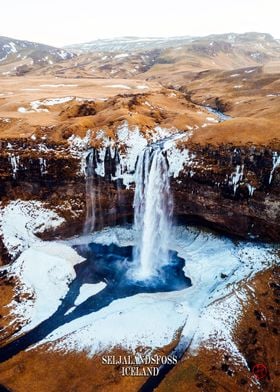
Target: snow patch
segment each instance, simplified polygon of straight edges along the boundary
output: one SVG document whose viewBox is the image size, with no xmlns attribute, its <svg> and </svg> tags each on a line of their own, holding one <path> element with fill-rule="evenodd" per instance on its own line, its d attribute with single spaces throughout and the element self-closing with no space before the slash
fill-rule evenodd
<svg viewBox="0 0 280 392">
<path fill-rule="evenodd" d="M 90 297 L 94 295 L 103 290 L 106 286 L 107 285 L 103 282 L 100 282 L 96 284 L 84 284 L 80 287 L 80 291 L 79 295 L 76 299 L 74 305 L 77 306 L 84 302 L 86 300 Z"/>
<path fill-rule="evenodd" d="M 42 203 L 38 201 L 22 201 L 19 200 L 11 202 L 5 207 L 0 210 L 0 228 L 3 238 L 3 242 L 10 255 L 14 257 L 34 243 L 40 241 L 38 237 L 36 237 L 36 233 L 41 233 L 48 229 L 55 228 L 63 223 L 64 219 L 60 217 L 54 212 L 43 207 Z"/>
<path fill-rule="evenodd" d="M 28 298 L 23 302 L 12 301 L 10 305 L 14 314 L 18 321 L 25 322 L 25 326 L 21 329 L 21 333 L 30 330 L 49 317 L 56 311 L 61 302 L 61 300 L 67 293 L 69 284 L 76 276 L 74 265 L 81 262 L 84 259 L 78 255 L 73 249 L 66 245 L 52 242 L 53 243 L 39 243 L 34 245 L 29 249 L 24 251 L 21 255 L 12 265 L 9 273 L 20 279 L 20 287 L 18 287 L 18 294 L 23 292 L 28 294 Z"/>
<path fill-rule="evenodd" d="M 75 97 L 63 97 L 59 98 L 56 98 L 41 100 L 32 101 L 30 104 L 30 109 L 26 109 L 25 107 L 20 107 L 18 108 L 18 112 L 23 113 L 33 113 L 35 112 L 40 113 L 44 112 L 48 112 L 50 111 L 46 108 L 41 108 L 41 106 L 52 106 L 64 103 L 71 101 L 75 99 Z"/>
<path fill-rule="evenodd" d="M 78 85 L 76 84 L 43 84 L 39 86 L 41 87 L 48 88 L 52 88 L 67 87 L 78 87 Z"/>
<path fill-rule="evenodd" d="M 115 84 L 113 85 L 108 85 L 104 87 L 106 87 L 113 88 L 126 89 L 130 89 L 132 88 L 126 85 L 120 84 Z"/>
<path fill-rule="evenodd" d="M 120 151 L 119 153 L 120 161 L 117 169 L 118 171 L 117 176 L 122 179 L 125 186 L 129 187 L 134 180 L 134 173 L 138 156 L 142 150 L 146 147 L 147 141 L 140 131 L 141 130 L 137 127 L 130 129 L 127 123 L 125 123 L 118 128 L 117 132 L 118 142 L 125 146 L 125 152 Z"/>
<path fill-rule="evenodd" d="M 115 59 L 119 59 L 128 57 L 130 55 L 127 53 L 121 53 L 123 54 L 118 54 L 114 56 Z"/>
<path fill-rule="evenodd" d="M 218 123 L 218 120 L 212 117 L 207 117 L 207 119 L 206 117 L 207 121 L 211 122 Z"/>
<path fill-rule="evenodd" d="M 149 89 L 149 87 L 145 85 L 138 85 L 136 86 L 137 88 L 138 89 L 140 90 Z"/>
<path fill-rule="evenodd" d="M 274 93 L 276 94 L 271 94 L 265 95 L 268 97 L 279 97 L 280 95 L 280 93 Z"/>
<path fill-rule="evenodd" d="M 169 165 L 169 175 L 174 177 L 174 179 L 178 177 L 180 172 L 184 169 L 185 166 L 192 167 L 194 163 L 195 154 L 190 152 L 188 149 L 180 149 L 175 146 L 173 146 L 167 150 L 167 157 Z"/>
</svg>

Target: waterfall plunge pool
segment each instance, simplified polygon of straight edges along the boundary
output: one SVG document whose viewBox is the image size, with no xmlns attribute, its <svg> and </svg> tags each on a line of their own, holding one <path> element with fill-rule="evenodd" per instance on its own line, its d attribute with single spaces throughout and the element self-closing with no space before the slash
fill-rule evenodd
<svg viewBox="0 0 280 392">
<path fill-rule="evenodd" d="M 191 280 L 185 276 L 183 269 L 185 265 L 185 260 L 179 256 L 176 251 L 169 251 L 169 262 L 163 265 L 158 269 L 156 274 L 146 279 L 140 280 L 133 278 L 133 271 L 138 268 L 133 258 L 133 246 L 119 246 L 113 243 L 106 245 L 92 242 L 88 244 L 82 244 L 73 246 L 79 255 L 85 258 L 85 262 L 79 264 L 75 266 L 76 273 L 81 285 L 86 284 L 94 284 L 103 282 L 107 285 L 106 289 L 107 295 L 112 297 L 112 299 L 122 298 L 140 293 L 168 292 L 181 290 L 191 286 Z"/>
<path fill-rule="evenodd" d="M 274 246 L 241 241 L 233 242 L 230 238 L 194 227 L 173 226 L 167 247 L 173 249 L 175 258 L 170 262 L 168 273 L 172 275 L 172 280 L 144 283 L 131 281 L 126 274 L 132 266 L 132 249 L 137 243 L 137 236 L 134 228 L 128 225 L 104 229 L 86 236 L 76 237 L 64 242 L 39 243 L 24 251 L 14 264 L 8 267 L 8 273 L 18 276 L 27 293 L 31 293 L 20 303 L 14 303 L 13 315 L 24 324 L 19 335 L 0 350 L 0 358 L 4 361 L 23 350 L 51 344 L 52 350 L 87 351 L 89 356 L 120 346 L 127 350 L 136 350 L 140 347 L 153 349 L 169 345 L 180 330 L 181 336 L 180 341 L 192 342 L 193 349 L 215 334 L 216 328 L 224 337 L 224 342 L 231 342 L 230 335 L 223 335 L 232 328 L 231 321 L 241 314 L 239 295 L 233 288 L 259 271 L 269 268 L 277 259 Z M 86 260 L 78 256 L 77 252 L 83 254 Z M 191 286 L 189 280 L 184 278 L 183 274 L 191 279 Z M 247 296 L 243 289 L 242 298 Z M 87 248 L 84 244 L 90 244 Z"/>
</svg>

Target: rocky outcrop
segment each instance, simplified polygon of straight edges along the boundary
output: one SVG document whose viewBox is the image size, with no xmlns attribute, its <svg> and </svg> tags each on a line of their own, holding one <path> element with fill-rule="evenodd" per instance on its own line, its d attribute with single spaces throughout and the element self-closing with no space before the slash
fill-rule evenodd
<svg viewBox="0 0 280 392">
<path fill-rule="evenodd" d="M 279 241 L 279 220 L 280 216 L 279 199 L 279 189 L 280 179 L 277 164 L 279 165 L 279 153 L 263 147 L 240 147 L 236 148 L 230 145 L 226 145 L 218 147 L 193 145 L 190 150 L 193 154 L 193 160 L 182 170 L 177 178 L 173 180 L 172 184 L 175 200 L 175 214 L 186 218 L 191 218 L 233 235 L 245 238 L 253 238 L 271 241 Z"/>
<path fill-rule="evenodd" d="M 87 156 L 93 150 L 75 151 L 69 149 L 69 145 L 38 144 L 34 141 L 26 141 L 11 140 L 1 142 L 2 147 L 0 155 L 0 194 L 2 207 L 12 200 L 40 200 L 49 208 L 55 211 L 65 219 L 65 223 L 54 229 L 38 234 L 41 238 L 46 239 L 65 238 L 82 232 L 85 219 L 87 199 L 86 190 L 86 177 L 85 168 Z M 115 160 L 108 159 L 106 155 L 104 164 L 106 176 L 102 177 L 96 174 L 92 180 L 96 202 L 95 208 L 96 220 L 96 228 L 114 224 L 132 216 L 132 191 L 120 186 L 119 180 L 111 181 L 111 176 L 115 171 Z M 96 152 L 95 167 L 97 167 L 98 158 Z M 3 250 L 2 254 L 4 259 L 4 248 L 2 243 Z"/>
</svg>

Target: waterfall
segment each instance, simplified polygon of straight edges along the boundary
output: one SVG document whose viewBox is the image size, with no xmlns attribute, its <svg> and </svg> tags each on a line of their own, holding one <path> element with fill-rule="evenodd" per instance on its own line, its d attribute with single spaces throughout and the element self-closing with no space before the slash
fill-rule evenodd
<svg viewBox="0 0 280 392">
<path fill-rule="evenodd" d="M 159 146 L 145 148 L 138 157 L 135 176 L 136 186 L 134 200 L 134 226 L 136 233 L 136 245 L 134 251 L 134 259 L 136 267 L 135 278 L 140 279 L 145 279 L 157 275 L 161 266 L 167 264 L 169 260 L 168 241 L 170 237 L 171 220 L 173 205 L 168 174 L 168 165 L 164 153 Z"/>
<path fill-rule="evenodd" d="M 94 175 L 94 154 L 93 149 L 88 155 L 86 161 L 87 161 L 86 168 L 86 217 L 84 225 L 84 234 L 88 234 L 92 232 L 94 230 L 95 224 L 95 212 L 96 202 L 95 198 Z"/>
</svg>

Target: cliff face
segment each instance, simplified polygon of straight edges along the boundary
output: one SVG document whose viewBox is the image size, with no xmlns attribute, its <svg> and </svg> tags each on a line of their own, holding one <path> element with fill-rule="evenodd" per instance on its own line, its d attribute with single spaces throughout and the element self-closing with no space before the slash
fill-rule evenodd
<svg viewBox="0 0 280 392">
<path fill-rule="evenodd" d="M 2 208 L 11 200 L 40 200 L 49 208 L 56 212 L 65 219 L 64 223 L 52 230 L 39 234 L 43 239 L 64 238 L 84 231 L 84 224 L 91 200 L 90 193 L 94 193 L 95 229 L 118 223 L 133 220 L 133 196 L 134 190 L 133 175 L 137 159 L 138 151 L 148 142 L 140 138 L 131 149 L 128 142 L 105 144 L 96 149 L 91 147 L 89 143 L 71 144 L 40 144 L 31 140 L 10 140 L 1 142 L 0 163 L 0 191 Z M 280 178 L 278 169 L 279 161 L 279 154 L 271 149 L 262 147 L 235 147 L 231 145 L 215 146 L 208 145 L 204 146 L 185 141 L 183 145 L 179 142 L 173 141 L 164 145 L 168 162 L 174 199 L 174 216 L 186 220 L 195 220 L 225 232 L 245 238 L 256 238 L 261 240 L 276 241 L 280 240 L 279 219 L 279 191 Z M 4 247 L 1 243 L 3 260 L 8 260 Z"/>
<path fill-rule="evenodd" d="M 86 216 L 87 206 L 90 202 L 90 196 L 87 192 L 87 181 L 91 182 L 95 200 L 95 218 L 96 222 L 95 229 L 121 222 L 132 216 L 132 191 L 120 186 L 120 180 L 112 181 L 110 176 L 115 173 L 116 160 L 106 153 L 104 157 L 104 177 L 97 174 L 93 171 L 93 176 L 88 179 L 87 169 L 89 153 L 94 153 L 94 170 L 98 165 L 98 151 L 89 147 L 73 150 L 69 149 L 69 145 L 40 144 L 29 140 L 11 140 L 1 141 L 0 164 L 0 185 L 1 207 L 5 207 L 11 201 L 20 199 L 25 201 L 34 200 L 42 201 L 45 206 L 54 211 L 65 220 L 62 224 L 37 235 L 43 239 L 65 238 L 83 232 Z M 11 260 L 0 237 L 0 245 L 2 262 Z"/>
<path fill-rule="evenodd" d="M 193 145 L 190 150 L 195 158 L 180 173 L 177 179 L 172 182 L 176 203 L 176 214 L 185 217 L 192 217 L 211 224 L 215 228 L 231 234 L 246 238 L 254 238 L 271 241 L 279 241 L 279 172 L 277 172 L 277 166 L 279 159 L 276 151 L 262 147 L 240 147 L 236 148 L 231 145 L 227 145 L 216 147 L 210 146 L 202 147 L 198 145 Z"/>
</svg>

